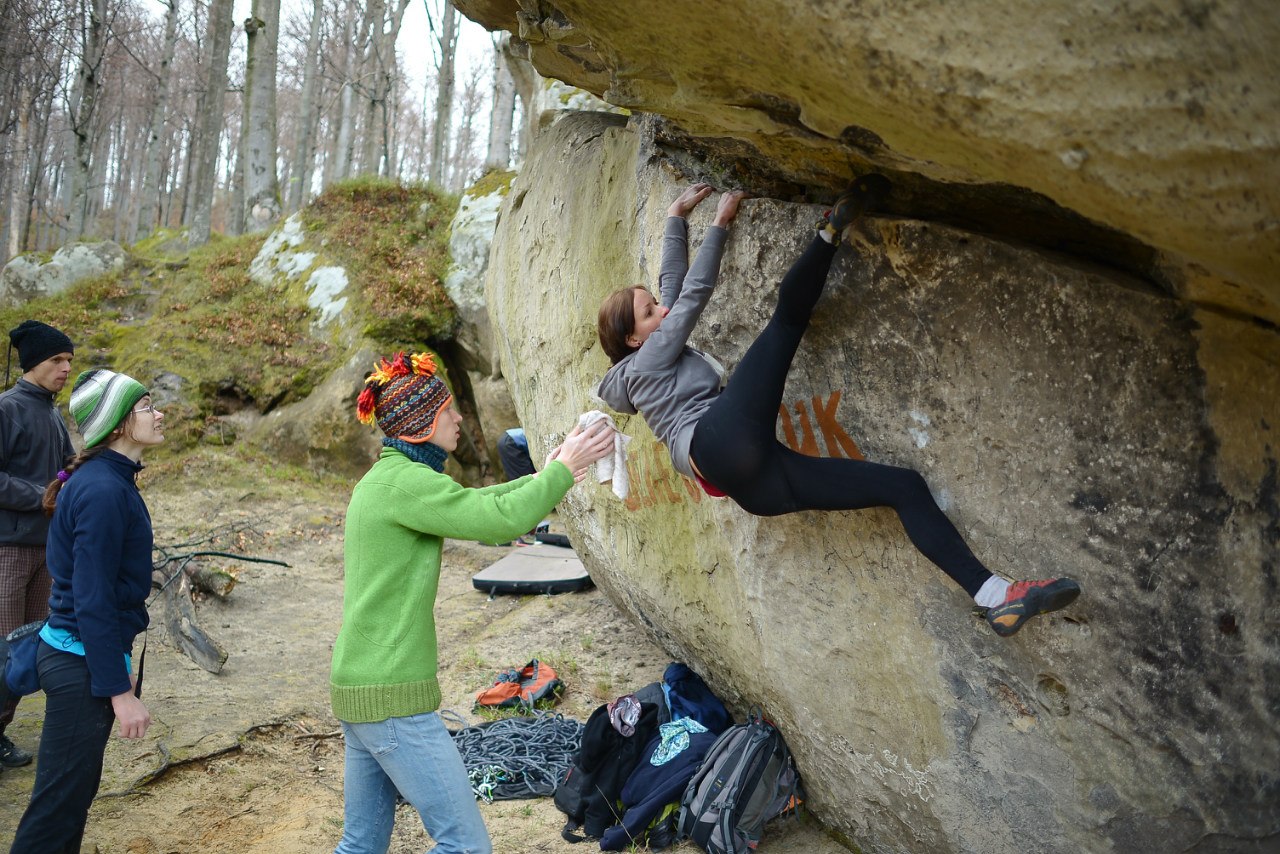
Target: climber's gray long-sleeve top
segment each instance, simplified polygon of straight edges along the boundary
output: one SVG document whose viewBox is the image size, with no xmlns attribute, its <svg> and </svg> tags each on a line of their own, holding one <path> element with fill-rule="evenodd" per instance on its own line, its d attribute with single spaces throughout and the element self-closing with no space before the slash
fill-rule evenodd
<svg viewBox="0 0 1280 854">
<path fill-rule="evenodd" d="M 728 232 L 726 228 L 710 226 L 691 268 L 688 262 L 687 221 L 674 215 L 666 220 L 659 283 L 661 304 L 670 309 L 660 325 L 636 351 L 622 359 L 606 373 L 596 392 L 614 410 L 628 414 L 641 413 L 650 429 L 668 448 L 675 468 L 686 476 L 695 477 L 689 461 L 689 446 L 697 421 L 720 392 L 724 379 L 719 364 L 686 343 L 714 289 Z"/>
</svg>

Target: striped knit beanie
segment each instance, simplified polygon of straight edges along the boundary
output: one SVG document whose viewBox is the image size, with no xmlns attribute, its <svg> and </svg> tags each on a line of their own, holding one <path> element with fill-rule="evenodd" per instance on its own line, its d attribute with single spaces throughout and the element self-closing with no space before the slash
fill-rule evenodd
<svg viewBox="0 0 1280 854">
<path fill-rule="evenodd" d="M 357 402 L 357 417 L 365 424 L 376 424 L 386 436 L 417 444 L 428 442 L 434 435 L 440 413 L 453 399 L 445 383 L 439 378 L 433 356 L 427 352 L 409 356 L 399 351 L 391 360 L 381 359 L 366 380 Z"/>
<path fill-rule="evenodd" d="M 72 390 L 69 407 L 78 429 L 84 438 L 86 449 L 94 447 L 111 434 L 125 419 L 140 399 L 148 394 L 148 390 L 140 383 L 129 376 L 102 368 L 87 370 L 79 375 Z"/>
</svg>

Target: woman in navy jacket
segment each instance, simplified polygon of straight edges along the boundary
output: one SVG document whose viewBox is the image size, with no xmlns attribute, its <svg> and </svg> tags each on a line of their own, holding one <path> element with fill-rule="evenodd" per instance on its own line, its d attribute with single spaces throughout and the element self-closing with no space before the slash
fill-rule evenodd
<svg viewBox="0 0 1280 854">
<path fill-rule="evenodd" d="M 104 369 L 82 372 L 72 391 L 70 409 L 86 445 L 47 488 L 43 505 L 52 516 L 47 548 L 49 570 L 53 581 L 48 622 L 40 632 L 42 643 L 37 658 L 41 686 L 47 697 L 32 798 L 19 824 L 10 854 L 79 852 L 89 809 L 100 785 L 105 748 L 114 720 L 123 738 L 143 738 L 152 719 L 138 694 L 131 658 L 133 642 L 149 623 L 145 602 L 151 586 L 153 537 L 149 513 L 135 483 L 146 449 L 163 443 L 162 414 L 155 408 L 145 387 L 130 377 Z"/>
</svg>

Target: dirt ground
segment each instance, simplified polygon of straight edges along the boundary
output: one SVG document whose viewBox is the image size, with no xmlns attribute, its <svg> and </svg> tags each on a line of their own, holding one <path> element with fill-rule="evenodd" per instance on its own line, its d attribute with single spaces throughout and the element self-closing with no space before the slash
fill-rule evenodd
<svg viewBox="0 0 1280 854">
<path fill-rule="evenodd" d="M 225 600 L 209 597 L 197 602 L 199 622 L 229 653 L 221 674 L 209 674 L 180 652 L 165 632 L 163 603 L 154 602 L 146 655 L 144 697 L 155 723 L 140 743 L 111 738 L 101 792 L 91 812 L 82 851 L 103 854 L 294 854 L 331 851 L 341 836 L 343 746 L 338 724 L 329 711 L 327 684 L 330 650 L 340 622 L 342 525 L 348 493 L 345 488 L 303 489 L 216 486 L 216 471 L 171 471 L 143 479 L 143 491 L 154 518 L 157 545 L 190 543 L 218 531 L 218 540 L 173 551 L 220 550 L 283 561 L 289 566 L 213 559 L 213 564 L 238 572 L 238 584 Z M 597 705 L 659 679 L 670 658 L 598 591 L 556 596 L 490 597 L 472 588 L 471 575 L 503 556 L 512 548 L 450 541 L 437 606 L 443 706 L 476 723 L 470 698 L 500 670 L 536 657 L 552 663 L 569 688 L 557 711 L 583 722 Z M 570 845 L 558 835 L 564 819 L 548 798 L 487 803 L 481 806 L 498 854 L 596 851 L 593 843 Z M 811 821 L 785 821 L 770 828 L 760 849 L 778 854 L 842 854 L 846 851 Z M 8 846 L 34 779 L 34 765 L 0 773 L 0 845 Z M 431 843 L 412 809 L 401 806 L 390 851 L 398 854 L 428 850 Z M 34 752 L 38 744 L 43 697 L 25 698 L 9 733 L 18 744 Z M 668 850 L 693 853 L 697 848 L 686 842 Z"/>
</svg>

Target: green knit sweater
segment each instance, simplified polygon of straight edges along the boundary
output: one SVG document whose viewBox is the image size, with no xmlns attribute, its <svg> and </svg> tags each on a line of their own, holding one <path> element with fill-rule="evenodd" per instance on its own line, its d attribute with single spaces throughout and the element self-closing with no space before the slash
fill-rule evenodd
<svg viewBox="0 0 1280 854">
<path fill-rule="evenodd" d="M 464 488 L 447 475 L 410 460 L 398 451 L 384 448 L 377 462 L 355 487 L 346 517 L 344 555 L 345 573 L 342 625 L 334 647 L 331 674 L 331 704 L 336 718 L 353 723 L 372 722 L 438 710 L 441 698 L 437 675 L 437 647 L 434 614 L 444 537 L 489 542 L 509 540 L 534 528 L 575 483 L 566 465 L 555 461 L 539 474 L 485 488 Z"/>
</svg>

